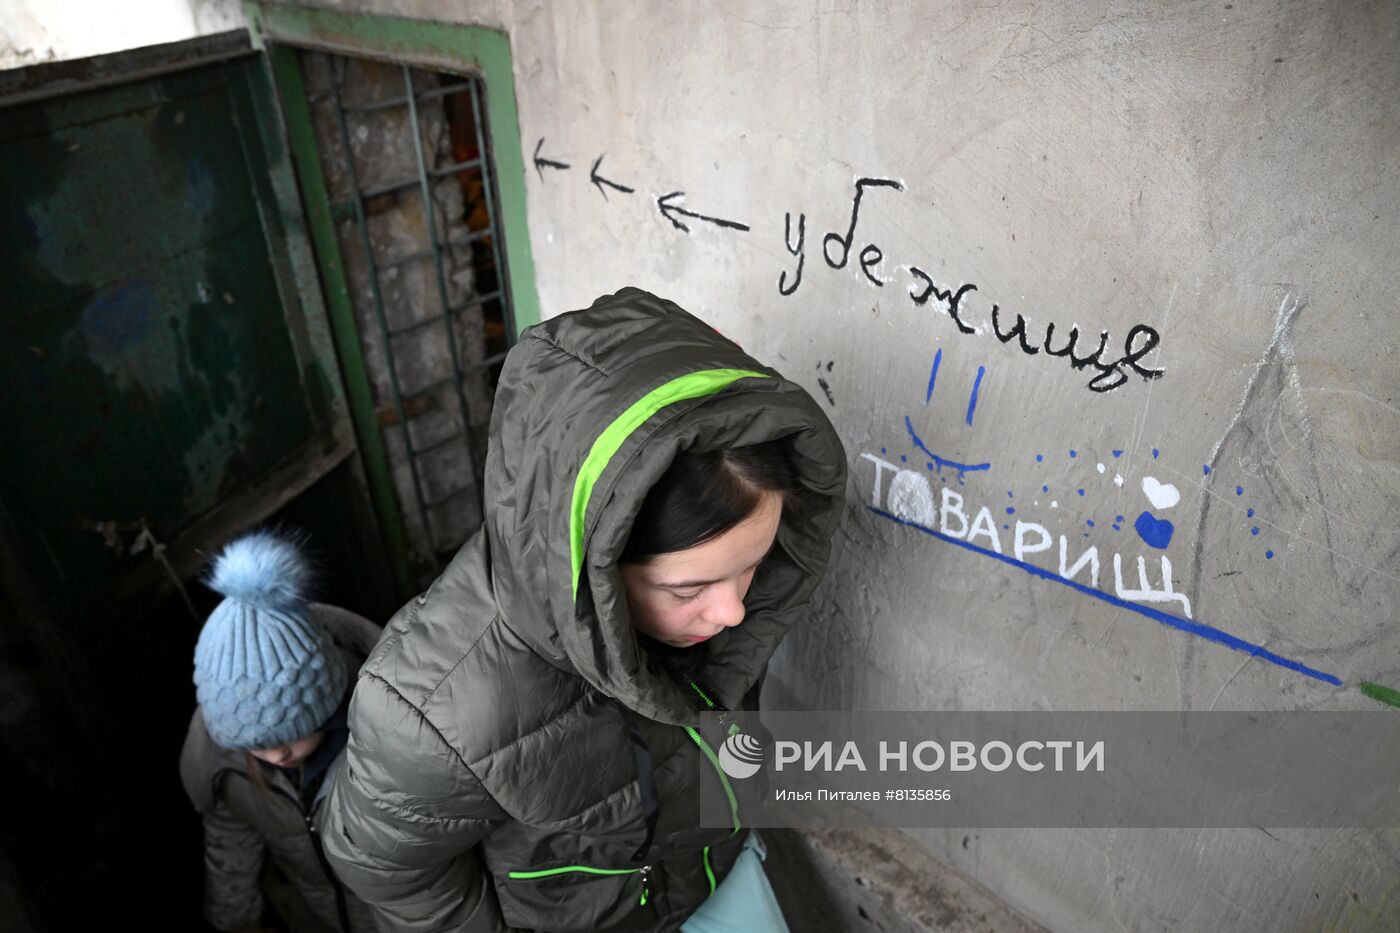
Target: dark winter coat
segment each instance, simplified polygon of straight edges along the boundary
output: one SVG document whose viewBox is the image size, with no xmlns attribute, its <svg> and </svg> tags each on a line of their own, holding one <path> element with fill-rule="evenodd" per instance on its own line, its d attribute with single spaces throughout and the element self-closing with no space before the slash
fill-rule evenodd
<svg viewBox="0 0 1400 933">
<path fill-rule="evenodd" d="M 758 569 L 748 594 L 746 621 L 689 650 L 708 653 L 696 684 L 721 707 L 740 708 L 785 633 L 805 615 L 807 600 L 825 566 L 845 483 L 845 454 L 828 420 L 809 395 L 673 304 L 632 288 L 527 330 L 505 361 L 494 408 L 486 468 L 484 529 L 464 546 L 434 585 L 397 614 L 361 673 L 352 701 L 347 766 L 336 776 L 323 832 L 327 854 L 346 883 L 382 912 L 381 924 L 399 930 L 496 930 L 503 926 L 542 931 L 674 930 L 728 873 L 744 838 L 741 813 L 727 829 L 699 826 L 700 782 L 722 782 L 711 744 L 689 730 L 704 702 L 685 677 L 669 675 L 640 644 L 629 617 L 617 561 L 644 496 L 681 448 L 720 449 L 791 437 L 801 488 L 784 515 L 774 550 Z M 649 847 L 647 841 L 650 786 L 658 803 Z"/>
<path fill-rule="evenodd" d="M 245 751 L 222 748 L 210 739 L 200 709 L 195 710 L 182 751 L 179 768 L 185 791 L 204 821 L 206 917 L 217 930 L 237 930 L 259 923 L 266 894 L 293 933 L 329 933 L 333 931 L 374 931 L 372 914 L 362 902 L 338 882 L 325 859 L 315 830 L 325 806 L 331 776 L 343 765 L 344 751 L 330 765 L 317 795 L 308 809 L 293 781 L 278 767 L 261 768 L 267 792 L 257 787 L 248 773 Z M 382 631 L 363 617 L 336 607 L 312 603 L 308 608 L 332 636 L 351 673 L 357 670 L 378 639 Z M 287 884 L 270 892 L 264 891 L 264 861 L 269 855 Z"/>
</svg>

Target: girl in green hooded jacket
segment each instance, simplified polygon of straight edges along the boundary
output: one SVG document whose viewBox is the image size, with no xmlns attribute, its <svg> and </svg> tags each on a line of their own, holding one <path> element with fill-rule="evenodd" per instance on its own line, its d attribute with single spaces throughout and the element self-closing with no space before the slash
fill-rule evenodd
<svg viewBox="0 0 1400 933">
<path fill-rule="evenodd" d="M 397 613 L 361 672 L 351 707 L 347 766 L 335 776 L 322 832 L 327 855 L 346 884 L 377 910 L 383 928 L 410 931 L 661 931 L 702 929 L 701 910 L 759 847 L 736 810 L 726 828 L 702 826 L 698 804 L 705 782 L 728 786 L 711 744 L 691 725 L 707 708 L 755 709 L 767 662 L 788 630 L 801 618 L 826 562 L 845 487 L 845 454 L 831 424 L 809 395 L 677 306 L 635 288 L 528 329 L 506 359 L 496 397 L 485 474 L 485 522 L 429 589 Z M 745 930 L 782 929 L 780 915 L 761 927 L 756 903 Z"/>
</svg>

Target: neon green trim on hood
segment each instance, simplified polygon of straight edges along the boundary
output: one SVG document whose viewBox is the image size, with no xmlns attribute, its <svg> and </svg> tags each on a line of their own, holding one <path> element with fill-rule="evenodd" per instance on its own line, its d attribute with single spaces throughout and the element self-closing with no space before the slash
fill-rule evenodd
<svg viewBox="0 0 1400 933">
<path fill-rule="evenodd" d="M 741 378 L 771 378 L 767 373 L 738 369 L 713 369 L 699 371 L 678 377 L 650 391 L 620 414 L 595 440 L 580 469 L 574 485 L 570 516 L 570 529 L 572 593 L 576 600 L 581 573 L 584 551 L 585 516 L 593 488 L 612 458 L 629 436 L 663 407 L 677 402 L 714 395 Z"/>
</svg>

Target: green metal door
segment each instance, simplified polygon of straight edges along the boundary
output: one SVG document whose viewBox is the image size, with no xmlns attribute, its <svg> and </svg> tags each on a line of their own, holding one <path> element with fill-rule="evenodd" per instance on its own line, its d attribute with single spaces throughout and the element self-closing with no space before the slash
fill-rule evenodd
<svg viewBox="0 0 1400 933">
<path fill-rule="evenodd" d="M 238 532 L 272 519 L 312 530 L 313 555 L 334 569 L 330 598 L 384 619 L 394 600 L 393 553 L 382 545 L 381 528 L 396 515 L 372 511 L 332 340 L 266 59 L 239 34 L 0 74 L 0 603 L 0 850 L 0 901 L 14 903 L 14 873 L 38 929 L 84 929 L 122 917 L 138 925 L 153 896 L 167 897 L 157 927 L 199 928 L 199 823 L 179 789 L 175 762 L 194 701 L 190 677 L 194 638 L 215 597 L 191 581 L 213 551 Z"/>
<path fill-rule="evenodd" d="M 235 39 L 209 44 L 208 58 L 164 75 L 7 107 L 0 128 L 0 206 L 3 350 L 1 354 L 0 491 L 11 546 L 23 555 L 24 572 L 55 614 L 90 610 L 154 584 L 184 578 L 229 534 L 260 521 L 351 454 L 354 444 L 289 170 L 263 61 Z"/>
</svg>

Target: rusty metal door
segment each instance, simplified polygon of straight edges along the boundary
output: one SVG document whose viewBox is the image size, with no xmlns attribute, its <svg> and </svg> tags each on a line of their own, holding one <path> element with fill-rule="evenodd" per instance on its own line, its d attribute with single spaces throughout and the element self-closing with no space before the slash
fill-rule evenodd
<svg viewBox="0 0 1400 933">
<path fill-rule="evenodd" d="M 201 43 L 165 60 L 166 74 L 31 101 L 0 110 L 0 205 L 3 351 L 0 355 L 0 446 L 0 491 L 10 543 L 26 556 L 24 572 L 56 611 L 89 607 L 188 576 L 207 550 L 236 530 L 259 521 L 350 455 L 354 445 L 308 247 L 296 242 L 300 216 L 262 62 L 240 38 Z"/>
<path fill-rule="evenodd" d="M 0 842 L 25 856 L 14 865 L 34 894 L 50 928 L 83 928 L 90 909 L 106 917 L 131 913 L 110 901 L 139 894 L 127 873 L 151 886 L 153 866 L 102 852 L 156 851 L 193 818 L 178 789 L 174 763 L 194 699 L 189 680 L 194 637 L 213 597 L 190 582 L 212 551 L 238 532 L 275 517 L 320 525 L 315 543 L 324 552 L 355 541 L 353 567 L 381 606 L 394 596 L 390 565 L 356 453 L 356 440 L 266 58 L 241 33 L 0 74 L 0 453 Z M 177 913 L 176 927 L 198 927 L 197 841 L 191 850 L 164 852 L 170 866 L 194 865 L 193 917 Z M 44 875 L 49 862 L 93 891 L 88 899 L 62 895 L 61 876 Z"/>
</svg>

